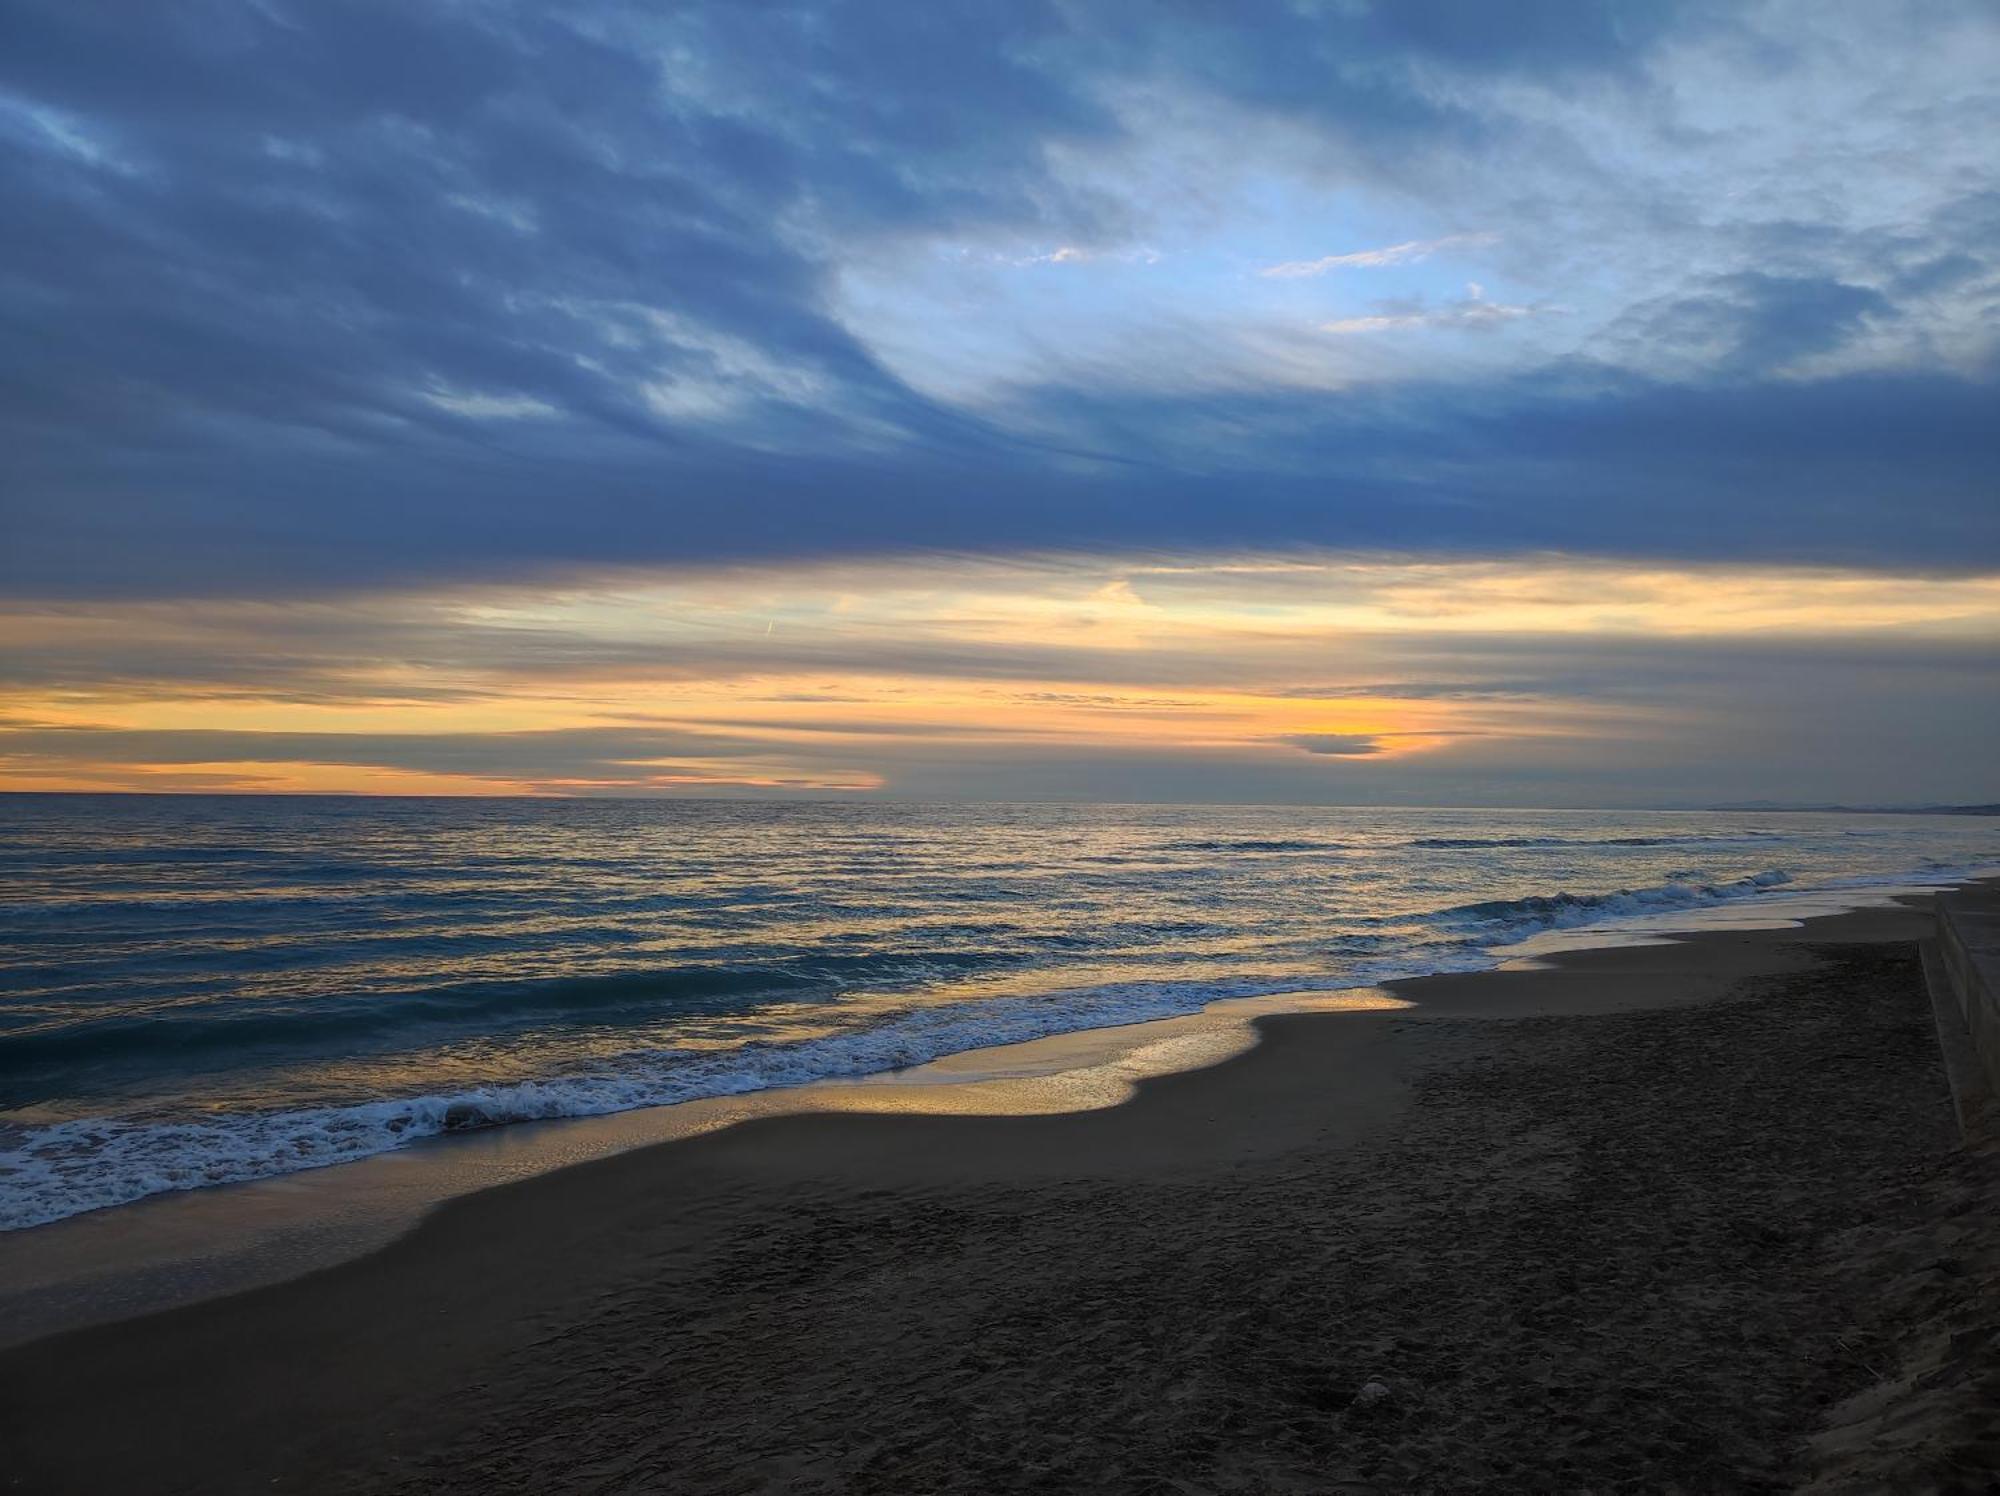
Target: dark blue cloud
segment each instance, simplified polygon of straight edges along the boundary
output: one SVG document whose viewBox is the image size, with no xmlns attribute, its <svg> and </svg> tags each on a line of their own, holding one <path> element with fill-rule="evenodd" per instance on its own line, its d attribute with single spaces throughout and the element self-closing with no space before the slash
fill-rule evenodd
<svg viewBox="0 0 2000 1496">
<path fill-rule="evenodd" d="M 1760 272 L 1740 272 L 1712 278 L 1691 293 L 1639 309 L 1633 317 L 1633 336 L 1675 348 L 1685 348 L 1728 375 L 1756 375 L 1776 371 L 1803 358 L 1834 352 L 1875 325 L 1897 316 L 1895 303 L 1875 289 L 1822 276 L 1778 276 Z M 1954 274 L 1970 276 L 1984 268 L 1961 254 L 1930 262 L 1913 273 L 1913 291 L 1946 284 Z M 1970 269 L 1953 267 L 1952 260 L 1968 261 Z"/>
<path fill-rule="evenodd" d="M 1991 474 L 2000 468 L 2000 428 L 1992 386 L 1936 375 L 1690 387 L 1550 376 L 1476 388 L 1423 387 L 1335 400 L 1252 397 L 1187 406 L 1063 392 L 1070 416 L 1138 440 L 1152 427 L 1154 453 L 1124 462 L 1051 462 L 1039 450 L 910 448 L 888 457 L 770 455 L 691 443 L 660 454 L 609 441 L 591 457 L 430 432 L 379 444 L 258 441 L 221 453 L 187 441 L 124 446 L 16 470 L 15 537 L 0 573 L 20 593 L 289 592 L 295 588 L 414 582 L 437 576 L 512 578 L 568 567 L 947 552 L 1355 547 L 1466 555 L 1537 551 L 1955 569 L 2000 565 L 2000 508 L 1991 503 Z"/>
<path fill-rule="evenodd" d="M 1368 757 L 1384 752 L 1386 745 L 1380 735 L 1367 734 L 1319 733 L 1285 734 L 1276 740 L 1310 754 L 1334 757 Z"/>
<path fill-rule="evenodd" d="M 132 5 L 54 0 L 9 7 L 0 46 L 0 373 L 5 586 L 34 593 L 271 592 L 566 567 L 911 550 L 1365 546 L 1481 551 L 1545 548 L 1944 566 L 2000 563 L 1991 479 L 2000 450 L 1992 365 L 1976 358 L 1799 379 L 1787 367 L 1899 323 L 1902 303 L 1990 278 L 1991 195 L 1969 189 L 1912 244 L 1888 289 L 1852 279 L 1853 238 L 1831 222 L 1764 226 L 1793 266 L 1715 271 L 1646 300 L 1621 335 L 1699 354 L 1694 375 L 1643 377 L 1586 356 L 1329 392 L 1224 383 L 1195 395 L 1051 379 L 1002 410 L 950 403 L 898 372 L 840 306 L 841 270 L 918 237 L 1015 235 L 1084 246 L 1124 243 L 1145 230 L 1115 179 L 1138 118 L 1119 99 L 1173 100 L 1171 114 L 1285 121 L 1311 166 L 1378 183 L 1547 134 L 1467 90 L 1495 77 L 1598 92 L 1644 109 L 1663 44 L 1741 30 L 1737 19 L 1694 5 L 1103 6 L 425 5 L 397 3 Z M 1792 62 L 1773 40 L 1774 88 Z"/>
</svg>

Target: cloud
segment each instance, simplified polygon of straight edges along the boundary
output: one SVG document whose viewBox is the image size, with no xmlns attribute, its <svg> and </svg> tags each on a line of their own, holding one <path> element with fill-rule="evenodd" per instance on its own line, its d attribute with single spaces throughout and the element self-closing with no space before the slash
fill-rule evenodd
<svg viewBox="0 0 2000 1496">
<path fill-rule="evenodd" d="M 425 398 L 442 409 L 476 419 L 514 419 L 556 416 L 558 412 L 554 406 L 533 397 L 517 394 L 498 395 L 446 390 L 425 391 Z"/>
<path fill-rule="evenodd" d="M 1908 16 L 1790 3 L 1626 7 L 1248 4 L 1221 18 L 1142 5 L 891 8 L 862 4 L 625 6 L 591 0 L 463 6 L 227 0 L 188 10 L 35 0 L 14 7 L 0 61 L 0 213 L 35 230 L 0 240 L 1 585 L 14 595 L 67 598 L 329 595 L 555 576 L 611 564 L 694 566 L 845 556 L 1399 547 L 1463 556 L 1557 548 L 1605 554 L 1982 566 L 2000 557 L 1993 504 L 2000 168 L 1984 145 L 2000 117 L 2000 28 L 1988 7 L 1924 0 Z M 1417 291 L 1359 309 L 1324 304 L 1344 264 L 1393 266 Z M 1424 279 L 1451 249 L 1480 247 L 1482 292 L 1458 300 Z M 1161 255 L 1146 275 L 1016 274 L 1024 247 L 1069 269 Z M 1372 247 L 1242 275 L 1284 244 Z M 1404 240 L 1405 225 L 1460 223 L 1480 231 Z"/>
<path fill-rule="evenodd" d="M 1366 681 L 1289 686 L 1273 690 L 1272 694 L 1306 700 L 1337 700 L 1355 698 L 1390 698 L 1402 700 L 1464 700 L 1469 701 L 1529 699 L 1563 694 L 1569 688 L 1559 679 L 1549 678 L 1533 680 L 1476 682 L 1472 681 Z"/>
<path fill-rule="evenodd" d="M 1424 241 L 1410 241 L 1387 247 L 1332 255 L 1313 260 L 1284 262 L 1270 266 L 1258 272 L 1262 277 L 1281 279 L 1314 278 L 1338 269 L 1355 268 L 1376 268 L 1421 262 L 1448 249 L 1478 247 L 1496 243 L 1498 235 L 1491 233 L 1467 233 Z"/>
<path fill-rule="evenodd" d="M 59 725 L 30 717 L 0 735 L 0 770 L 14 786 L 50 782 L 118 788 L 240 788 L 592 794 L 748 794 L 883 793 L 906 798 L 1087 798 L 1523 804 L 1636 804 L 1760 798 L 1973 800 L 1992 797 L 1985 743 L 2000 729 L 2000 662 L 1988 629 L 1946 639 L 1922 630 L 1839 636 L 1796 632 L 1660 636 L 1481 632 L 1345 640 L 1358 672 L 1341 691 L 1321 681 L 1284 697 L 1281 681 L 1328 662 L 1327 639 L 1305 636 L 1246 662 L 1242 641 L 1219 636 L 1206 648 L 1144 661 L 1188 683 L 1172 694 L 1120 684 L 1117 662 L 1094 656 L 1108 678 L 1095 689 L 970 692 L 942 682 L 876 678 L 814 719 L 803 702 L 784 703 L 785 715 L 699 721 L 703 692 L 619 693 L 617 701 L 666 700 L 689 718 L 470 731 L 460 719 L 368 711 L 347 721 L 312 707 L 313 728 Z M 1493 683 L 1507 694 L 1405 691 L 1386 676 L 1359 672 L 1385 663 L 1449 668 L 1449 683 Z M 551 700 L 519 681 L 508 702 L 577 711 L 590 703 L 571 686 Z M 1273 690 L 1259 716 L 1218 690 Z M 177 722 L 232 720 L 228 707 L 168 714 Z M 1048 662 L 1080 670 L 1088 661 L 1055 653 Z M 729 710 L 726 697 L 707 696 L 711 715 Z M 235 719 L 270 720 L 265 709 Z"/>
<path fill-rule="evenodd" d="M 1369 757 L 1385 752 L 1385 744 L 1380 736 L 1366 734 L 1304 733 L 1284 735 L 1276 740 L 1314 755 L 1341 757 Z"/>
<path fill-rule="evenodd" d="M 1463 298 L 1432 307 L 1419 300 L 1379 301 L 1368 315 L 1337 319 L 1320 324 L 1320 331 L 1339 335 L 1360 334 L 1411 328 L 1434 328 L 1468 330 L 1489 330 L 1519 319 L 1559 312 L 1555 307 L 1502 304 L 1485 300 L 1484 289 L 1477 283 L 1469 283 Z"/>
<path fill-rule="evenodd" d="M 896 795 L 1165 798 L 1202 792 L 1259 798 L 1464 796 L 1482 782 L 1493 796 L 1657 798 L 1664 782 L 1717 799 L 1750 797 L 1788 773 L 1823 799 L 1851 796 L 1873 779 L 1924 784 L 1927 798 L 1973 797 L 2000 702 L 2000 577 L 1610 565 L 1552 556 L 1531 563 L 1323 555 L 1307 558 L 1162 556 L 1132 567 L 1067 560 L 1005 565 L 975 560 L 571 576 L 563 585 L 252 603 L 22 604 L 0 610 L 0 774 L 11 787 L 194 787 L 200 774 L 242 787 L 504 793 L 886 793 Z M 1326 760 L 1351 760 L 1367 785 L 1333 789 Z M 1547 770 L 1560 762 L 1578 777 L 1552 792 Z M 1622 787 L 1603 775 L 1616 763 L 1632 770 Z M 1875 725 L 1837 729 L 1841 711 Z"/>
<path fill-rule="evenodd" d="M 1812 357 L 1837 352 L 1875 325 L 1898 317 L 1896 305 L 1879 290 L 1826 277 L 1779 276 L 1758 272 L 1740 272 L 1708 279 L 1692 291 L 1636 308 L 1629 316 L 1626 336 L 1668 349 L 1702 367 L 1722 368 L 1742 376 L 1782 371 Z M 1926 271 L 1936 275 L 1935 261 Z"/>
<path fill-rule="evenodd" d="M 773 753 L 768 742 L 660 727 L 595 727 L 536 731 L 392 733 L 118 729 L 101 726 L 0 731 L 0 763 L 16 774 L 58 773 L 133 785 L 134 779 L 167 787 L 192 788 L 275 781 L 279 776 L 206 769 L 192 774 L 178 766 L 241 765 L 336 767 L 387 773 L 392 790 L 395 776 L 457 779 L 474 789 L 514 788 L 550 792 L 764 789 L 799 791 L 878 789 L 881 778 L 865 769 L 807 768 Z"/>
</svg>

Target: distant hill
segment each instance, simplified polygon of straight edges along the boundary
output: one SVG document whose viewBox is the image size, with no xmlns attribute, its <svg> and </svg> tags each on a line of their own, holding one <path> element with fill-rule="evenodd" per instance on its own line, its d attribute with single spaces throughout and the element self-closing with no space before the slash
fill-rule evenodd
<svg viewBox="0 0 2000 1496">
<path fill-rule="evenodd" d="M 1754 801 L 1709 806 L 1712 811 L 1751 811 L 1769 813 L 1827 813 L 1984 816 L 2000 817 L 2000 803 L 1961 805 L 1893 806 L 1861 806 L 1834 804 L 1787 804 L 1763 801 Z"/>
</svg>

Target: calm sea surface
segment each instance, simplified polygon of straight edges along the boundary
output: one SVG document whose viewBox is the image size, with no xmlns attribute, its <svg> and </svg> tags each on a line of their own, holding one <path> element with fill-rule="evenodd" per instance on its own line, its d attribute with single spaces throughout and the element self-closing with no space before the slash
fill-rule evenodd
<svg viewBox="0 0 2000 1496">
<path fill-rule="evenodd" d="M 609 1111 L 884 1070 L 983 1045 L 1191 1011 L 1219 997 L 1327 988 L 1490 964 L 1492 948 L 1540 931 L 1829 886 L 1935 881 L 2000 864 L 2000 821 L 1910 816 L 1135 807 L 0 796 L 0 1230 L 161 1192 L 316 1167 L 459 1127 Z"/>
</svg>

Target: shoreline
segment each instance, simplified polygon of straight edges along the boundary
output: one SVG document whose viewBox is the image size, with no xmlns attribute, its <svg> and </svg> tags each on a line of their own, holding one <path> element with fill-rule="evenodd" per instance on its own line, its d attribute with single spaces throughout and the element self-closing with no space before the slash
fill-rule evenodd
<svg viewBox="0 0 2000 1496">
<path fill-rule="evenodd" d="M 1257 1017 L 1257 1044 L 1210 1065 L 1124 1081 L 1129 1098 L 1097 1109 L 1007 1115 L 882 1110 L 882 1096 L 920 1088 L 854 1087 L 853 1105 L 758 1117 L 667 1146 L 640 1147 L 452 1199 L 378 1250 L 286 1282 L 18 1345 L 0 1355 L 19 1446 L 47 1490 L 129 1488 L 132 1459 L 174 1478 L 144 1489 L 454 1489 L 535 1488 L 523 1473 L 540 1458 L 505 1432 L 523 1422 L 549 1437 L 548 1377 L 595 1379 L 662 1354 L 627 1342 L 623 1325 L 642 1310 L 677 1347 L 669 1402 L 641 1410 L 561 1414 L 617 1443 L 693 1397 L 678 1377 L 794 1377 L 808 1299 L 884 1354 L 918 1354 L 924 1385 L 956 1344 L 926 1338 L 942 1304 L 976 1317 L 1044 1287 L 1039 1267 L 1062 1260 L 1062 1281 L 1127 1282 L 1125 1267 L 1090 1244 L 1129 1229 L 1127 1209 L 1175 1249 L 1158 1274 L 1236 1260 L 1236 1210 L 1304 1211 L 1292 1195 L 1325 1172 L 1345 1181 L 1272 1242 L 1243 1260 L 1240 1272 L 1285 1272 L 1300 1243 L 1394 1228 L 1389 1256 L 1365 1248 L 1371 1272 L 1399 1282 L 1465 1209 L 1487 1222 L 1461 1245 L 1483 1252 L 1517 1209 L 1537 1208 L 1575 1167 L 1575 1144 L 1545 1140 L 1546 1125 L 1449 1127 L 1412 1173 L 1390 1180 L 1381 1169 L 1440 1127 L 1439 1084 L 1480 1097 L 1482 1067 L 1568 1046 L 1610 1073 L 1611 1094 L 1708 1127 L 1747 1107 L 1814 1159 L 1821 1092 L 1809 1086 L 1773 1114 L 1765 1090 L 1800 1084 L 1782 1074 L 1729 1082 L 1731 1103 L 1702 1099 L 1718 1076 L 1684 1064 L 1670 1092 L 1609 1039 L 1662 1032 L 1757 1072 L 1758 1054 L 1716 1036 L 1747 1013 L 1785 1039 L 1786 1009 L 1755 997 L 1775 984 L 1820 1000 L 1844 964 L 1889 961 L 1905 980 L 1931 915 L 1907 904 L 1762 931 L 1722 930 L 1640 945 L 1552 954 L 1530 966 L 1404 983 L 1406 1009 Z M 1897 1008 L 1905 1088 L 1876 1099 L 1890 1120 L 1841 1145 L 1901 1149 L 1882 1166 L 1906 1169 L 1944 1144 L 1950 1112 L 1925 1006 L 1915 1028 Z M 738 1410 L 728 1432 L 675 1414 L 672 1451 L 641 1439 L 704 1490 L 751 1445 L 771 1453 L 804 1435 Z M 104 1406 L 137 1410 L 118 1447 L 91 1450 L 82 1431 Z M 1484 1106 L 1566 1107 L 1567 1069 L 1524 1097 L 1505 1087 Z M 1486 1293 L 1494 1264 L 1426 1277 L 1424 1293 Z M 1874 1063 L 1822 1027 L 1808 1036 L 1832 1066 Z M 506 1444 L 512 1465 L 461 1461 L 466 1438 Z M 978 1384 L 1009 1364 L 983 1353 L 952 1375 Z M 1362 1284 L 1337 1313 L 1388 1312 Z M 807 1418 L 815 1381 L 792 1388 L 788 1419 Z M 841 1376 L 866 1389 L 878 1374 L 849 1365 Z M 964 1275 L 951 1263 L 1005 1256 Z M 904 1275 L 929 1285 L 905 1304 Z M 1087 1373 L 1099 1360 L 1085 1345 L 1074 1360 Z M 1504 1271 L 1542 1274 L 1535 1257 Z"/>
<path fill-rule="evenodd" d="M 1371 987 L 1218 999 L 1194 1013 L 1073 1031 L 957 1052 L 904 1069 L 594 1116 L 519 1123 L 423 1139 L 405 1148 L 271 1178 L 160 1194 L 0 1235 L 0 1350 L 89 1325 L 104 1324 L 294 1280 L 384 1249 L 453 1201 L 624 1153 L 684 1141 L 760 1119 L 865 1112 L 907 1116 L 1020 1116 L 1069 1113 L 1125 1104 L 1145 1081 L 1221 1064 L 1264 1042 L 1264 1019 L 1307 1014 L 1358 1013 L 1386 1007 L 1458 1008 L 1468 981 L 1475 1011 L 1492 1003 L 1478 996 L 1482 979 L 1523 971 L 1591 970 L 1604 954 L 1744 932 L 1800 931 L 1826 920 L 1928 904 L 1935 888 L 1889 884 L 1776 892 L 1768 897 L 1548 931 L 1496 950 L 1494 966 L 1396 979 Z M 2000 881 L 1989 876 L 1942 887 Z"/>
</svg>

